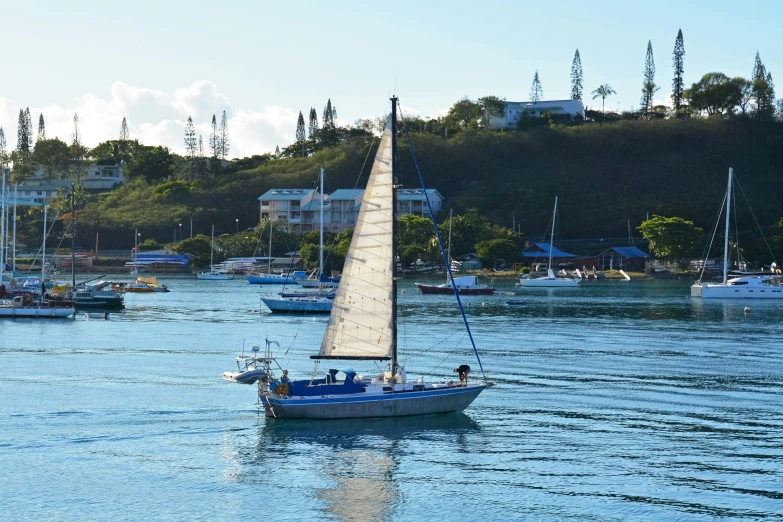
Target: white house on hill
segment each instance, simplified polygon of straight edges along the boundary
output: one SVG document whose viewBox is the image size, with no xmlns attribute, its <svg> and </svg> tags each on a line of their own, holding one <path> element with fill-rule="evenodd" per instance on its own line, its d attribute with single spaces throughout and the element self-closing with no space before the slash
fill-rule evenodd
<svg viewBox="0 0 783 522">
<path fill-rule="evenodd" d="M 496 129 L 505 128 L 516 128 L 518 120 L 526 114 L 530 118 L 541 117 L 546 111 L 550 112 L 554 115 L 560 115 L 567 114 L 573 117 L 579 116 L 584 117 L 584 106 L 580 100 L 551 100 L 549 101 L 527 102 L 506 102 L 505 114 L 501 117 L 491 117 L 489 123 L 490 128 Z"/>
</svg>

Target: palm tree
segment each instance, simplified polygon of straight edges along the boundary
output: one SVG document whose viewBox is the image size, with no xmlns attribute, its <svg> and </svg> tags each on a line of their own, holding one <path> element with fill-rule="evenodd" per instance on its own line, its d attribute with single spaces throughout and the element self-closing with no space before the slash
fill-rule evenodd
<svg viewBox="0 0 783 522">
<path fill-rule="evenodd" d="M 607 84 L 602 84 L 604 85 L 599 86 L 596 90 L 592 91 L 593 96 L 592 99 L 594 100 L 599 97 L 602 99 L 602 111 L 604 121 L 605 119 L 605 101 L 606 97 L 610 96 L 617 93 Z"/>
</svg>

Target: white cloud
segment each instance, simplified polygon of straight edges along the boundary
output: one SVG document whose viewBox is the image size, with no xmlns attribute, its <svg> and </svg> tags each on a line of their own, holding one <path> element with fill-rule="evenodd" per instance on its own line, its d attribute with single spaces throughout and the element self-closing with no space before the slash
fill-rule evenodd
<svg viewBox="0 0 783 522">
<path fill-rule="evenodd" d="M 220 93 L 213 82 L 204 79 L 187 87 L 175 89 L 173 93 L 128 85 L 118 81 L 111 86 L 109 99 L 105 99 L 90 93 L 78 98 L 74 106 L 66 107 L 55 105 L 44 107 L 30 107 L 33 122 L 37 131 L 38 114 L 44 113 L 47 137 L 52 138 L 56 136 L 65 141 L 70 141 L 74 113 L 78 114 L 82 140 L 88 146 L 93 146 L 102 141 L 118 138 L 122 117 L 127 117 L 131 137 L 149 145 L 164 145 L 179 153 L 184 152 L 184 129 L 188 116 L 192 116 L 198 134 L 203 134 L 205 149 L 207 146 L 212 114 L 216 114 L 219 123 L 222 112 L 226 111 L 231 142 L 231 157 L 240 157 L 274 151 L 276 145 L 285 146 L 294 141 L 297 112 L 289 108 L 272 105 L 266 106 L 260 111 L 234 108 L 226 96 Z M 4 129 L 9 148 L 15 147 L 19 105 L 13 100 L 0 97 L 0 126 Z"/>
</svg>

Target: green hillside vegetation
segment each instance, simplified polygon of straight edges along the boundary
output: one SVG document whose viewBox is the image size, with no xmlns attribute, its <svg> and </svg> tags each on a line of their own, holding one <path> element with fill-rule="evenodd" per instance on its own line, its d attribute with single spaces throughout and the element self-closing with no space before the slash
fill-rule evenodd
<svg viewBox="0 0 783 522">
<path fill-rule="evenodd" d="M 428 186 L 439 190 L 446 197 L 446 205 L 460 214 L 471 208 L 494 224 L 510 227 L 513 216 L 527 239 L 544 239 L 555 194 L 561 201 L 556 235 L 561 238 L 627 237 L 627 221 L 636 228 L 648 213 L 691 220 L 705 230 L 710 231 L 722 199 L 728 167 L 732 165 L 765 233 L 776 235 L 782 232 L 775 228 L 783 215 L 783 187 L 780 168 L 783 164 L 783 124 L 745 119 L 708 118 L 641 121 L 620 121 L 611 124 L 557 125 L 523 131 L 503 132 L 467 129 L 448 138 L 424 132 L 411 133 L 413 143 Z M 253 168 L 226 173 L 212 181 L 175 179 L 173 175 L 157 182 L 138 177 L 118 189 L 94 196 L 79 217 L 87 238 L 100 231 L 102 248 L 128 248 L 135 226 L 164 244 L 182 222 L 187 233 L 192 215 L 195 233 L 207 233 L 213 221 L 219 233 L 234 232 L 237 218 L 242 229 L 254 228 L 259 222 L 259 196 L 272 187 L 315 187 L 320 166 L 326 169 L 328 190 L 365 185 L 377 140 L 361 134 L 302 158 L 262 157 Z M 400 139 L 402 183 L 409 188 L 418 185 L 408 144 Z M 751 232 L 748 237 L 758 237 L 749 211 L 738 194 L 738 226 Z"/>
</svg>

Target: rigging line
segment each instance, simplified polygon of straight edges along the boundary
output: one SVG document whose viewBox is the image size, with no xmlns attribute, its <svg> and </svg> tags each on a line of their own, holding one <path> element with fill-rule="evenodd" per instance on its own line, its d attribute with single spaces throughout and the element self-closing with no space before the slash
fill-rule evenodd
<svg viewBox="0 0 783 522">
<path fill-rule="evenodd" d="M 701 271 L 700 276 L 698 281 L 701 282 L 703 278 L 704 273 L 706 269 L 706 262 L 709 257 L 711 250 L 720 221 L 720 218 L 723 212 L 724 205 L 725 205 L 728 194 L 728 190 L 727 189 L 722 202 L 718 214 L 712 228 L 711 238 L 709 243 L 706 248 L 706 252 L 703 252 L 702 259 L 703 257 L 704 261 Z"/>
<path fill-rule="evenodd" d="M 751 214 L 757 226 L 772 257 L 773 261 L 777 262 L 773 252 L 755 215 L 747 197 L 739 182 L 738 178 L 735 173 L 734 179 L 742 194 L 747 204 Z"/>
<path fill-rule="evenodd" d="M 735 232 L 735 247 L 737 255 L 738 270 L 741 259 L 739 245 L 738 218 L 738 209 L 736 203 L 736 191 L 732 191 L 732 196 L 734 207 L 734 213 L 733 213 Z M 731 263 L 729 266 L 731 267 Z"/>
<path fill-rule="evenodd" d="M 430 352 L 431 350 L 439 345 L 444 343 L 459 333 L 460 332 L 455 330 L 453 333 L 431 345 L 424 350 L 426 352 Z M 458 343 L 454 346 L 454 350 L 450 351 L 447 355 L 447 358 L 456 353 L 459 344 L 464 338 L 465 334 L 466 333 L 462 332 L 462 337 Z M 438 368 L 442 364 L 443 360 L 441 363 L 432 368 L 427 372 L 422 374 L 423 376 L 430 375 L 433 370 Z M 414 356 L 409 359 L 413 360 Z"/>
<path fill-rule="evenodd" d="M 469 326 L 455 281 L 450 267 L 437 224 L 437 221 L 433 211 L 426 187 L 415 153 L 414 149 L 402 112 L 400 105 L 400 113 L 404 131 L 409 144 L 414 164 L 426 201 L 443 259 L 446 266 L 449 278 L 456 297 L 463 320 L 482 374 L 485 373 L 480 358 L 478 351 Z M 483 378 L 486 380 L 485 374 Z"/>
<path fill-rule="evenodd" d="M 437 365 L 433 367 L 427 372 L 422 375 L 427 376 L 431 375 L 439 368 L 445 363 L 445 361 L 458 352 L 459 344 L 463 341 L 465 337 L 465 333 L 464 332 L 461 338 L 455 345 L 454 349 L 447 353 L 446 357 L 443 358 Z"/>
</svg>

